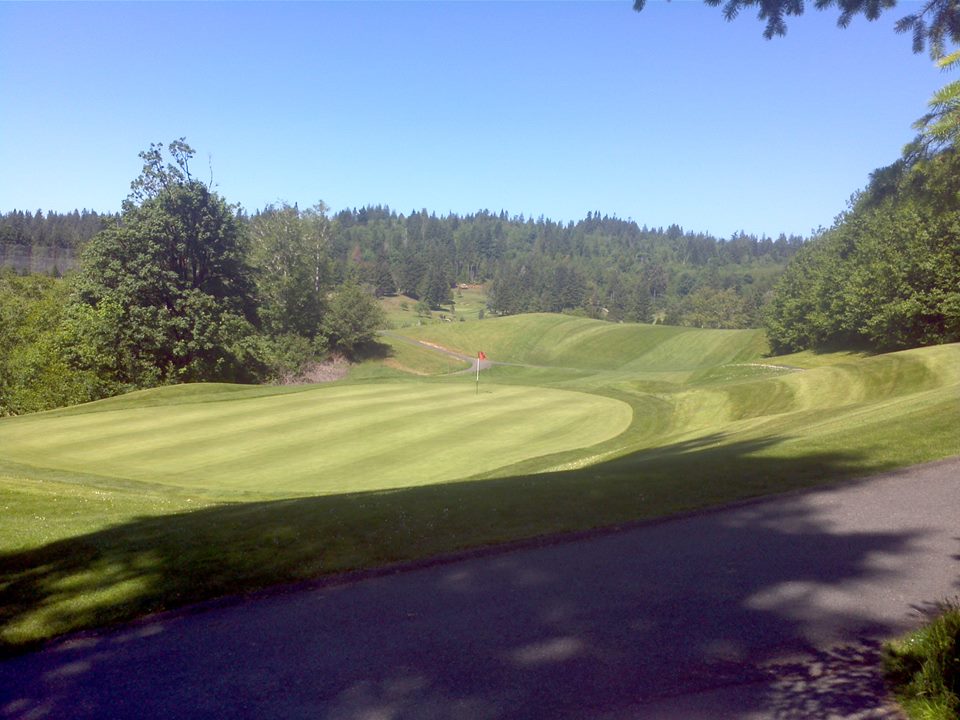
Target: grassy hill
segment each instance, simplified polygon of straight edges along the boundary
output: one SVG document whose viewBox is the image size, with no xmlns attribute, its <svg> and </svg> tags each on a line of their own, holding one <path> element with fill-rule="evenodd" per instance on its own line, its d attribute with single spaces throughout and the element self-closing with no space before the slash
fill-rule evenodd
<svg viewBox="0 0 960 720">
<path fill-rule="evenodd" d="M 704 331 L 693 328 L 609 323 L 583 318 L 551 314 L 532 314 L 488 319 L 478 323 L 463 323 L 407 329 L 404 334 L 419 339 L 429 339 L 446 347 L 472 355 L 482 349 L 490 359 L 523 364 L 597 370 L 629 370 L 642 373 L 685 372 L 759 357 L 766 349 L 763 333 L 758 330 L 726 330 Z"/>
<path fill-rule="evenodd" d="M 564 316 L 534 315 L 408 328 L 405 335 L 471 355 L 482 349 L 497 364 L 482 374 L 478 394 L 473 374 L 457 374 L 463 363 L 393 337 L 387 359 L 362 365 L 347 380 L 322 386 L 272 387 L 205 385 L 167 387 L 46 413 L 0 421 L 0 647 L 10 651 L 55 635 L 212 597 L 347 570 L 369 568 L 503 541 L 623 523 L 867 474 L 960 453 L 960 344 L 869 357 L 846 353 L 768 358 L 762 333 L 614 324 Z"/>
</svg>

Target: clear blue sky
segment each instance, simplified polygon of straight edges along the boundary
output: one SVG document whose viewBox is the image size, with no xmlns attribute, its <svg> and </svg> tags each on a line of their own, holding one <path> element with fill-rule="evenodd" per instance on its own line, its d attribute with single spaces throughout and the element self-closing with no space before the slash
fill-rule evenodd
<svg viewBox="0 0 960 720">
<path fill-rule="evenodd" d="M 401 212 L 424 208 L 441 214 L 485 209 L 569 221 L 594 210 L 658 227 L 673 223 L 725 237 L 736 231 L 806 234 L 817 226 L 828 226 L 872 170 L 895 160 L 933 91 L 949 80 L 925 55 L 912 55 L 908 37 L 894 34 L 892 23 L 917 3 L 904 3 L 876 23 L 858 17 L 846 31 L 835 28 L 836 10 L 793 18 L 786 38 L 766 42 L 752 14 L 727 24 L 717 9 L 691 1 L 652 2 L 638 15 L 627 0 L 615 2 L 419 3 L 0 3 L 0 209 L 117 210 L 140 168 L 139 150 L 183 135 L 197 151 L 194 172 L 207 181 L 209 155 L 218 192 L 251 211 L 282 199 L 306 208 L 321 199 L 334 209 L 383 203 Z"/>
</svg>

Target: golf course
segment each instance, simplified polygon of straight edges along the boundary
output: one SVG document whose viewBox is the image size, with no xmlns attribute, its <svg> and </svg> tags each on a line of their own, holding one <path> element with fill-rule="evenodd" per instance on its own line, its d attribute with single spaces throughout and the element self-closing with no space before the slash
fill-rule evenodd
<svg viewBox="0 0 960 720">
<path fill-rule="evenodd" d="M 763 332 L 611 323 L 563 315 L 535 314 L 404 328 L 382 338 L 385 357 L 356 365 L 345 379 L 325 384 L 280 386 L 193 384 L 162 387 L 68 408 L 0 420 L 0 650 L 10 654 L 56 636 L 213 598 L 352 571 L 366 571 L 506 542 L 612 526 L 823 484 L 960 454 L 960 344 L 944 345 L 871 356 L 849 352 L 769 357 Z M 491 362 L 478 376 L 441 349 L 474 358 L 481 349 Z"/>
</svg>

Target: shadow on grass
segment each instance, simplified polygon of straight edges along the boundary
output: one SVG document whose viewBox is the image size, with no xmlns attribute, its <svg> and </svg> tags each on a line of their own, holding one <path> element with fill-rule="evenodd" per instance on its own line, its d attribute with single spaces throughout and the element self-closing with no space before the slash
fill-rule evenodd
<svg viewBox="0 0 960 720">
<path fill-rule="evenodd" d="M 98 639 L 67 646 L 48 662 L 77 669 L 63 676 L 48 672 L 28 681 L 29 657 L 0 665 L 0 692 L 9 693 L 10 671 L 25 683 L 5 712 L 14 718 L 37 710 L 64 683 L 94 708 L 113 717 L 137 717 L 141 706 L 160 707 L 155 716 L 190 716 L 175 709 L 193 693 L 211 693 L 220 708 L 237 708 L 247 689 L 214 678 L 239 657 L 245 682 L 270 683 L 271 692 L 252 691 L 259 702 L 291 691 L 282 678 L 307 665 L 317 682 L 300 690 L 324 707 L 319 717 L 365 717 L 387 702 L 401 709 L 391 717 L 421 717 L 432 707 L 438 717 L 601 717 L 643 702 L 807 672 L 783 659 L 791 653 L 810 660 L 818 634 L 849 629 L 851 641 L 877 630 L 847 604 L 818 606 L 820 589 L 864 581 L 882 582 L 891 571 L 870 564 L 876 556 L 907 558 L 922 531 L 843 533 L 801 494 L 776 507 L 746 505 L 730 514 L 705 513 L 643 527 L 641 534 L 600 532 L 587 544 L 538 541 L 536 554 L 486 554 L 465 567 L 439 562 L 426 574 L 410 573 L 329 591 L 343 603 L 296 606 L 281 618 L 268 613 L 234 627 L 206 628 L 202 647 L 183 640 L 176 628 L 191 620 L 161 615 L 151 626 L 154 660 L 133 660 L 129 653 L 142 642 L 134 630 L 124 642 Z M 6 654 L 21 652 L 43 637 L 101 625 L 228 594 L 553 533 L 584 531 L 882 470 L 855 454 L 820 454 L 786 460 L 753 455 L 776 439 L 715 447 L 715 436 L 577 471 L 377 492 L 224 505 L 184 513 L 142 518 L 36 549 L 0 556 L 0 618 Z M 827 716 L 841 698 L 865 708 L 877 703 L 875 675 L 860 677 L 856 668 L 874 664 L 874 649 L 854 644 L 838 652 L 867 653 L 862 663 L 837 663 L 829 684 L 797 683 L 783 698 L 768 688 L 764 703 L 784 718 Z M 146 675 L 175 663 L 176 690 L 154 693 L 133 683 L 124 698 L 115 697 L 113 681 L 139 664 Z M 734 717 L 733 707 L 716 702 L 717 712 L 702 717 Z M 56 700 L 48 716 L 62 715 Z M 283 707 L 264 713 L 284 717 Z"/>
<path fill-rule="evenodd" d="M 376 340 L 371 340 L 357 346 L 354 351 L 352 359 L 357 362 L 372 360 L 383 360 L 393 356 L 393 350 L 389 344 L 383 343 Z"/>
<path fill-rule="evenodd" d="M 100 625 L 219 596 L 334 573 L 381 566 L 501 542 L 614 525 L 705 507 L 736 499 L 812 485 L 856 472 L 879 471 L 852 454 L 817 455 L 788 460 L 751 456 L 777 440 L 769 439 L 711 448 L 721 437 L 711 436 L 575 471 L 375 492 L 219 505 L 191 512 L 138 518 L 106 529 L 0 557 L 0 649 L 8 652 L 16 646 L 77 629 Z"/>
</svg>

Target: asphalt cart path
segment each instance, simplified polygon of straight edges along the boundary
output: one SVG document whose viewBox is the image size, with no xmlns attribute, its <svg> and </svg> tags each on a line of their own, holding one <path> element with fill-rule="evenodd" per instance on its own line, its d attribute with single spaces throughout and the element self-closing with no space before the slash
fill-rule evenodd
<svg viewBox="0 0 960 720">
<path fill-rule="evenodd" d="M 960 595 L 960 457 L 865 480 L 572 540 L 485 554 L 357 580 L 313 584 L 158 616 L 111 631 L 82 635 L 0 664 L 0 718 L 301 718 L 341 720 L 516 718 L 777 719 L 897 717 L 885 698 L 877 664 L 882 640 L 921 623 L 932 602 Z"/>
</svg>

